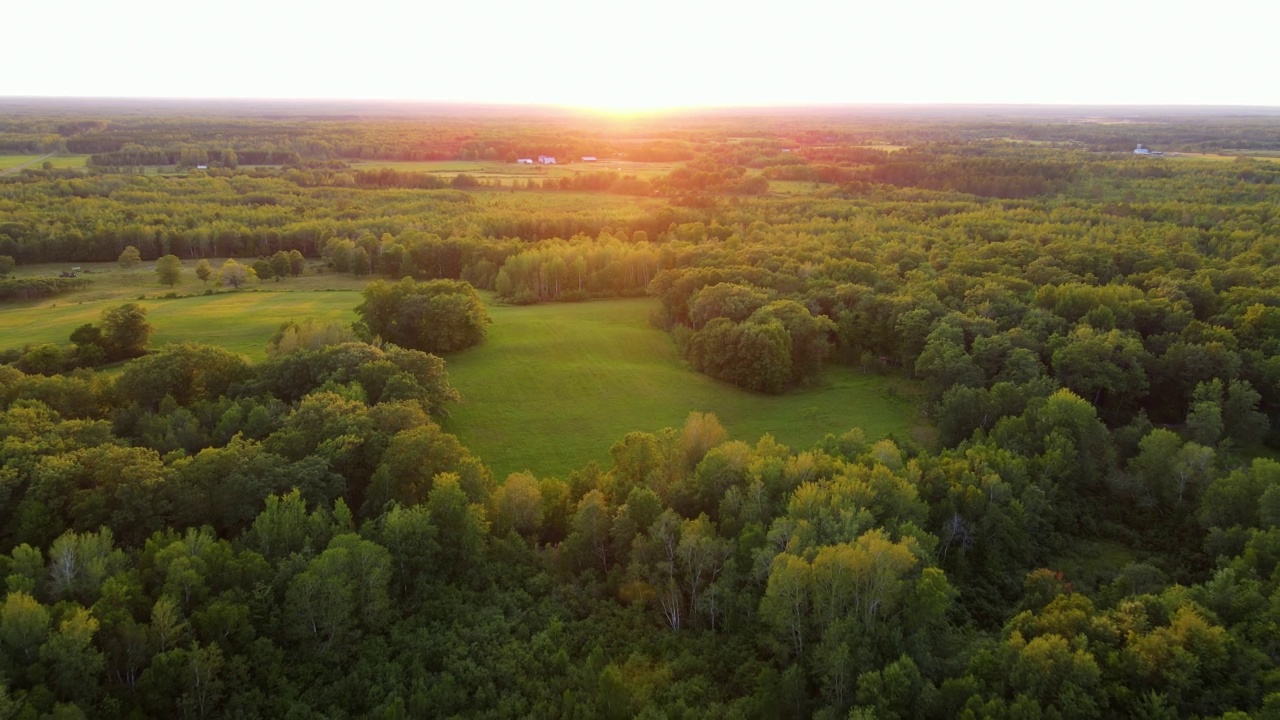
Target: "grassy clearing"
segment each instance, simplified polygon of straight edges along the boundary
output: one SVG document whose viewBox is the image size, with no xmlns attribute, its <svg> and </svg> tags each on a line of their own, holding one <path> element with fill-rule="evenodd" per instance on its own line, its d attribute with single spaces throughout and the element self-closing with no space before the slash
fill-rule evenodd
<svg viewBox="0 0 1280 720">
<path fill-rule="evenodd" d="M 55 156 L 47 159 L 55 169 L 86 167 L 89 155 L 67 155 L 65 156 Z"/>
<path fill-rule="evenodd" d="M 495 306 L 488 341 L 480 347 L 446 358 L 452 382 L 465 397 L 445 425 L 492 467 L 499 478 L 525 468 L 541 475 L 564 474 L 594 460 L 609 467 L 608 448 L 628 432 L 680 426 L 691 410 L 715 413 L 734 438 L 753 442 L 768 431 L 783 443 L 799 448 L 809 447 L 828 433 L 860 427 L 872 438 L 892 433 L 927 434 L 909 397 L 909 385 L 880 377 L 862 376 L 846 368 L 829 368 L 821 387 L 780 396 L 754 395 L 686 369 L 667 335 L 647 324 L 652 300 L 616 300 L 526 307 Z M 83 264 L 94 284 L 85 290 L 36 303 L 0 306 L 0 350 L 38 343 L 67 344 L 72 329 L 97 320 L 104 309 L 125 302 L 141 302 L 155 328 L 152 345 L 189 341 L 217 345 L 255 360 L 264 359 L 266 341 L 281 323 L 294 318 L 351 323 L 366 279 L 315 273 L 277 283 L 270 281 L 242 290 L 203 295 L 205 288 L 191 273 L 172 292 L 190 297 L 162 298 L 172 290 L 157 283 L 149 262 L 130 273 L 111 263 Z M 67 266 L 22 267 L 22 274 L 56 274 Z"/>
<path fill-rule="evenodd" d="M 41 153 L 36 155 L 0 155 L 0 170 L 22 166 L 44 156 Z"/>
<path fill-rule="evenodd" d="M 753 442 L 768 431 L 784 444 L 808 448 L 828 433 L 860 427 L 871 437 L 912 432 L 917 418 L 911 401 L 888 390 L 884 378 L 862 376 L 843 368 L 831 368 L 821 388 L 779 396 L 754 395 L 691 371 L 682 364 L 667 334 L 648 326 L 648 314 L 657 305 L 651 300 L 617 300 L 586 303 L 490 308 L 494 322 L 485 345 L 447 358 L 451 381 L 465 397 L 462 404 L 453 408 L 446 427 L 489 464 L 500 479 L 510 472 L 528 469 L 539 475 L 562 475 L 595 460 L 609 467 L 608 448 L 630 431 L 654 431 L 664 427 L 680 427 L 690 411 L 714 412 L 734 438 Z"/>
<path fill-rule="evenodd" d="M 68 168 L 85 167 L 89 155 L 67 155 L 65 156 L 53 156 L 46 158 L 42 161 L 31 166 L 36 169 L 40 169 L 47 160 L 55 168 Z M 42 153 L 35 155 L 0 155 L 0 171 L 19 167 L 45 157 Z"/>
<path fill-rule="evenodd" d="M 122 270 L 116 263 L 80 263 L 81 277 L 91 280 L 86 289 L 30 303 L 0 305 L 0 350 L 38 343 L 66 344 L 72 329 L 87 322 L 96 322 L 104 309 L 127 302 L 142 302 L 156 330 L 152 345 L 188 340 L 219 345 L 256 359 L 264 357 L 264 343 L 284 320 L 311 317 L 349 323 L 355 318 L 353 309 L 360 301 L 355 292 L 363 289 L 368 279 L 328 273 L 317 274 L 318 261 L 311 263 L 302 277 L 252 283 L 237 293 L 225 288 L 213 295 L 201 294 L 214 286 L 202 283 L 194 276 L 195 260 L 184 260 L 184 279 L 172 288 L 157 282 L 153 262 L 145 262 L 133 271 Z M 55 275 L 74 266 L 70 263 L 22 266 L 14 273 L 20 276 Z M 216 269 L 224 259 L 210 259 Z M 168 293 L 192 297 L 164 298 Z"/>
<path fill-rule="evenodd" d="M 355 319 L 354 307 L 361 301 L 355 292 L 305 292 L 226 291 L 212 295 L 136 301 L 147 308 L 148 318 L 155 328 L 151 341 L 153 347 L 187 341 L 220 346 L 258 361 L 265 357 L 265 344 L 280 324 L 289 319 L 315 318 L 348 324 Z M 115 301 L 98 301 L 50 304 L 34 313 L 28 308 L 0 310 L 0 349 L 39 343 L 68 344 L 71 331 L 80 325 L 98 321 L 102 310 L 116 305 Z"/>
</svg>

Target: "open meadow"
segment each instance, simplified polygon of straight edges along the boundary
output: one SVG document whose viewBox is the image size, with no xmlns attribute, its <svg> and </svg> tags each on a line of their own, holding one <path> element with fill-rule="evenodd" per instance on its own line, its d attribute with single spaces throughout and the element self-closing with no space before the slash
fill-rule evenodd
<svg viewBox="0 0 1280 720">
<path fill-rule="evenodd" d="M 808 448 L 834 430 L 863 429 L 869 438 L 908 433 L 917 425 L 913 403 L 892 391 L 884 378 L 860 375 L 846 368 L 829 368 L 818 387 L 775 396 L 751 393 L 692 371 L 685 366 L 668 336 L 647 323 L 654 301 L 640 299 L 490 308 L 493 321 L 485 344 L 447 358 L 451 381 L 465 397 L 462 404 L 453 408 L 446 426 L 489 464 L 500 480 L 510 472 L 529 469 L 539 475 L 562 475 L 593 460 L 609 468 L 608 447 L 629 432 L 681 426 L 691 410 L 715 413 L 732 438 L 754 443 L 764 432 L 797 449 Z"/>
<path fill-rule="evenodd" d="M 482 346 L 446 357 L 450 378 L 465 400 L 453 409 L 445 426 L 490 465 L 499 481 L 509 473 L 526 469 L 542 475 L 562 475 L 594 460 L 609 468 L 608 447 L 629 432 L 681 426 L 690 411 L 714 412 L 733 438 L 753 443 L 766 432 L 795 449 L 809 448 L 834 429 L 862 428 L 869 438 L 926 432 L 910 399 L 892 389 L 899 384 L 909 393 L 910 384 L 831 366 L 817 387 L 776 396 L 752 393 L 692 371 L 681 359 L 667 334 L 650 326 L 647 318 L 657 303 L 646 298 L 521 307 L 492 305 L 489 337 Z M 141 303 L 155 329 L 151 347 L 186 341 L 220 346 L 256 361 L 265 358 L 265 344 L 281 323 L 293 319 L 350 324 L 364 281 L 336 274 L 310 275 L 203 295 L 205 286 L 190 276 L 171 291 L 180 297 L 164 298 L 171 290 L 156 283 L 149 262 L 131 273 L 101 262 L 89 266 L 94 283 L 83 290 L 37 303 L 5 306 L 0 312 L 0 350 L 42 343 L 67 344 L 70 333 L 81 324 L 97 322 L 102 310 L 128 301 Z M 22 269 L 24 274 L 58 269 L 36 266 Z"/>
<path fill-rule="evenodd" d="M 149 345 L 154 348 L 170 343 L 191 342 L 216 345 L 256 360 L 265 358 L 265 344 L 280 324 L 291 319 L 315 318 L 320 321 L 336 321 L 348 324 L 356 318 L 353 309 L 359 302 L 359 295 L 351 291 L 279 291 L 264 283 L 265 290 L 252 289 L 233 291 L 228 289 L 214 294 L 165 299 L 153 297 L 143 300 L 127 298 L 45 303 L 24 307 L 6 306 L 0 313 L 0 350 L 42 343 L 67 344 L 70 333 L 80 325 L 97 322 L 103 310 L 125 302 L 137 302 L 147 309 L 147 317 L 155 329 Z"/>
<path fill-rule="evenodd" d="M 58 155 L 46 156 L 42 154 L 29 154 L 27 155 L 0 155 L 0 171 L 15 171 L 27 166 L 31 168 L 39 169 L 48 161 L 55 169 L 84 167 L 89 155 Z"/>
</svg>

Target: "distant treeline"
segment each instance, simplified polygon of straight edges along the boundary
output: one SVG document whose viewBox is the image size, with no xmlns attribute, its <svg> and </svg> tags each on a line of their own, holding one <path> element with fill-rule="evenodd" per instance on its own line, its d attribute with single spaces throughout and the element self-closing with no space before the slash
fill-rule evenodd
<svg viewBox="0 0 1280 720">
<path fill-rule="evenodd" d="M 118 151 L 91 155 L 88 161 L 89 166 L 122 167 L 142 166 L 181 165 L 192 166 L 211 163 L 229 167 L 234 167 L 240 164 L 251 165 L 276 165 L 297 164 L 302 160 L 296 151 L 239 149 L 241 150 L 207 150 L 199 148 L 181 148 L 164 150 L 157 148 L 126 148 Z"/>
</svg>

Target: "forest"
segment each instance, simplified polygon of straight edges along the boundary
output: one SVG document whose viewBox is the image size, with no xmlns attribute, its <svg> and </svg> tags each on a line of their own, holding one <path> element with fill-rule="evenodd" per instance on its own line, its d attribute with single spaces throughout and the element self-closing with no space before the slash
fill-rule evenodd
<svg viewBox="0 0 1280 720">
<path fill-rule="evenodd" d="M 1146 112 L 1102 123 L 1069 114 L 811 111 L 693 114 L 629 120 L 550 113 L 359 114 L 233 107 L 140 114 L 53 103 L 0 115 L 0 153 L 85 154 L 84 167 L 30 167 L 0 177 L 0 312 L 34 313 L 75 302 L 103 310 L 59 345 L 0 338 L 0 616 L 0 718 L 262 717 L 695 718 L 1264 718 L 1280 716 L 1280 117 Z M 688 370 L 755 394 L 820 393 L 831 366 L 910 385 L 931 433 L 882 437 L 838 425 L 808 448 L 729 435 L 720 418 L 692 406 L 681 425 L 639 428 L 608 441 L 608 463 L 589 462 L 563 476 L 495 472 L 444 426 L 464 396 L 449 382 L 452 359 L 487 342 L 488 307 L 590 302 L 642 296 Z M 353 282 L 354 325 L 301 316 L 279 328 L 257 362 L 213 344 L 154 344 L 146 308 L 73 265 L 110 262 L 154 280 L 150 295 L 288 288 L 309 276 Z M 493 171 L 542 154 L 565 157 L 564 168 Z M 625 398 L 599 398 L 598 413 L 626 413 Z M 1138 142 L 1165 154 L 1136 156 Z"/>
</svg>

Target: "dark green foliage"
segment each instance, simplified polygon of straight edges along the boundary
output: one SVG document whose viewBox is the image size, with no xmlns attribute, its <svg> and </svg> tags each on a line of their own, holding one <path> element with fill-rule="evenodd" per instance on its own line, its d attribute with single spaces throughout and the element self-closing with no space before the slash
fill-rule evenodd
<svg viewBox="0 0 1280 720">
<path fill-rule="evenodd" d="M 19 278 L 0 278 L 0 300 L 26 301 L 54 296 L 87 286 L 90 280 L 82 278 L 43 277 L 21 277 Z"/>
<path fill-rule="evenodd" d="M 211 400 L 229 393 L 232 386 L 247 379 L 250 373 L 247 361 L 243 358 L 216 347 L 185 343 L 181 345 L 170 345 L 126 365 L 116 384 L 118 391 L 126 401 L 134 402 L 153 411 L 168 397 L 183 407 L 200 400 Z"/>
<path fill-rule="evenodd" d="M 102 345 L 109 360 L 116 360 L 136 357 L 145 353 L 148 341 L 153 328 L 146 318 L 146 308 L 135 303 L 130 303 L 121 306 L 104 310 L 99 322 L 102 332 Z"/>
<path fill-rule="evenodd" d="M 36 138 L 53 129 L 101 162 L 130 166 L 163 160 L 216 165 L 190 177 L 30 174 L 1 182 L 0 250 L 28 263 L 65 254 L 109 260 L 131 245 L 147 260 L 165 254 L 255 257 L 277 277 L 302 273 L 304 251 L 352 271 L 437 281 L 371 284 L 361 309 L 367 329 L 391 343 L 381 349 L 296 323 L 283 328 L 268 361 L 255 366 L 217 349 L 171 345 L 108 374 L 35 375 L 0 366 L 0 717 L 879 717 L 1266 717 L 1276 709 L 1280 568 L 1280 464 L 1249 456 L 1280 407 L 1274 206 L 1280 171 L 1260 161 L 1223 162 L 1107 156 L 1129 148 L 1135 125 L 839 120 L 756 126 L 729 118 L 622 141 L 539 123 L 517 130 L 482 123 L 265 119 L 31 120 L 7 121 Z M 476 293 L 461 278 L 517 303 L 651 292 L 691 365 L 742 386 L 774 392 L 812 380 L 828 359 L 919 378 L 942 438 L 932 451 L 838 427 L 815 449 L 729 439 L 714 418 L 694 413 L 683 427 L 615 437 L 609 469 L 590 466 L 561 480 L 517 472 L 501 483 L 436 420 L 456 397 L 438 356 L 484 337 Z M 507 210 L 479 176 L 448 183 L 432 174 L 349 170 L 340 158 L 515 157 L 617 143 L 617 155 L 685 162 L 666 177 L 628 180 L 597 173 L 541 181 L 535 191 L 656 194 L 625 209 Z M 35 372 L 145 350 L 145 318 L 128 306 L 72 333 L 73 350 L 37 346 L 14 358 Z M 1280 147 L 1280 131 L 1262 119 L 1141 124 L 1143 134 L 1187 149 Z M 810 195 L 751 197 L 765 181 L 746 171 L 829 184 Z M 853 139 L 894 138 L 912 146 L 896 154 L 853 145 Z M 294 167 L 231 173 L 230 167 L 274 160 Z"/>
<path fill-rule="evenodd" d="M 443 280 L 419 282 L 406 278 L 395 284 L 379 281 L 372 282 L 363 293 L 364 302 L 355 309 L 368 333 L 402 347 L 432 353 L 454 352 L 483 342 L 489 317 L 477 292 L 467 282 Z"/>
<path fill-rule="evenodd" d="M 813 317 L 806 308 L 792 301 L 784 300 L 764 304 L 764 293 L 734 288 L 714 295 L 710 292 L 725 285 L 716 285 L 699 291 L 691 302 L 691 316 L 704 320 L 700 328 L 684 334 L 680 341 L 686 357 L 695 369 L 744 388 L 760 392 L 777 393 L 789 387 L 811 381 L 819 375 L 830 348 L 828 336 L 836 328 L 826 317 Z M 745 315 L 745 319 L 737 323 L 732 317 Z M 758 301 L 761 306 L 749 310 Z"/>
</svg>

